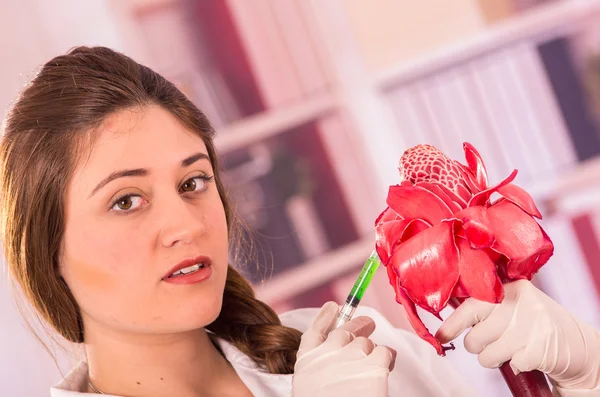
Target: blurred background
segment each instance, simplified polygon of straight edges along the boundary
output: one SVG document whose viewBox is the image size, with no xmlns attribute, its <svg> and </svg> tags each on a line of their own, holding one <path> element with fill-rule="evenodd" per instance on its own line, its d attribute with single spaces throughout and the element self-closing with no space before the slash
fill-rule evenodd
<svg viewBox="0 0 600 397">
<path fill-rule="evenodd" d="M 535 278 L 537 285 L 576 315 L 600 329 L 600 0 L 148 0 L 0 0 L 0 108 L 4 111 L 39 65 L 77 45 L 104 45 L 124 52 L 175 82 L 210 118 L 218 130 L 217 145 L 226 167 L 226 179 L 258 250 L 257 258 L 242 269 L 257 287 L 258 296 L 281 312 L 298 307 L 319 306 L 328 299 L 342 303 L 374 245 L 373 221 L 384 207 L 388 186 L 398 182 L 397 163 L 404 150 L 419 143 L 431 143 L 450 156 L 463 162 L 462 141 L 471 142 L 482 154 L 494 183 L 518 168 L 517 184 L 532 192 L 544 216 L 542 224 L 555 243 L 557 253 Z M 44 396 L 61 375 L 57 366 L 24 325 L 6 281 L 0 282 L 0 396 Z M 498 371 L 484 369 L 461 346 L 446 357 L 483 396 L 510 396 Z M 402 307 L 396 304 L 384 271 L 378 273 L 363 302 L 378 309 L 396 326 L 410 330 Z M 426 324 L 436 330 L 440 321 L 425 313 Z M 68 356 L 58 364 L 67 372 L 72 361 Z"/>
</svg>

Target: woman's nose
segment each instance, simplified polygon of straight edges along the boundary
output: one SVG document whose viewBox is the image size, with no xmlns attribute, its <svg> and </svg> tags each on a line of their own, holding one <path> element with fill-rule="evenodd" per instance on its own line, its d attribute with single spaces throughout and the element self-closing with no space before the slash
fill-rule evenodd
<svg viewBox="0 0 600 397">
<path fill-rule="evenodd" d="M 199 209 L 181 199 L 177 204 L 169 207 L 162 216 L 164 220 L 162 226 L 160 233 L 160 241 L 163 246 L 170 247 L 179 244 L 190 244 L 197 241 L 206 231 L 205 216 L 199 212 Z"/>
</svg>

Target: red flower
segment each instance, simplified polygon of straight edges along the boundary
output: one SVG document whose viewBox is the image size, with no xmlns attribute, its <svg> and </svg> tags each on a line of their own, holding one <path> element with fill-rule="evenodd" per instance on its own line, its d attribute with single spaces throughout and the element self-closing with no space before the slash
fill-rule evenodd
<svg viewBox="0 0 600 397">
<path fill-rule="evenodd" d="M 381 261 L 386 266 L 389 280 L 395 291 L 397 302 L 405 306 L 412 326 L 420 337 L 432 344 L 440 355 L 447 349 L 429 332 L 418 316 L 416 305 L 439 317 L 439 312 L 445 308 L 451 298 L 473 297 L 480 300 L 497 303 L 503 300 L 503 282 L 519 279 L 530 279 L 553 254 L 553 243 L 533 217 L 542 218 L 531 197 L 524 189 L 510 183 L 516 177 L 517 169 L 496 186 L 489 188 L 485 166 L 477 150 L 468 143 L 463 143 L 467 166 L 450 159 L 431 145 L 419 145 L 406 151 L 400 161 L 401 184 L 390 187 L 387 200 L 388 207 L 376 220 L 376 248 Z M 502 197 L 493 202 L 489 201 L 492 193 L 499 193 Z"/>
</svg>

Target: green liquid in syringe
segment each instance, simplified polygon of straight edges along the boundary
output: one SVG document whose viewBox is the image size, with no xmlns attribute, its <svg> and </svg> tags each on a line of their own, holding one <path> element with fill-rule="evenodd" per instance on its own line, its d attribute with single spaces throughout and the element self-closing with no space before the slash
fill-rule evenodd
<svg viewBox="0 0 600 397">
<path fill-rule="evenodd" d="M 365 263 L 358 278 L 355 283 L 346 301 L 346 303 L 356 307 L 361 300 L 375 273 L 380 263 L 379 257 L 375 251 L 374 251 Z"/>
</svg>

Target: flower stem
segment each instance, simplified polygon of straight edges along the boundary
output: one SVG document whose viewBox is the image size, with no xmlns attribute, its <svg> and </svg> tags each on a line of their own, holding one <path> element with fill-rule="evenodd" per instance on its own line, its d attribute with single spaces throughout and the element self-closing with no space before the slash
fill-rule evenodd
<svg viewBox="0 0 600 397">
<path fill-rule="evenodd" d="M 553 397 L 549 387 L 545 376 L 542 372 L 538 371 L 523 372 L 517 375 L 515 375 L 509 363 L 507 362 L 500 367 L 500 370 L 511 392 L 514 397 Z"/>
</svg>

